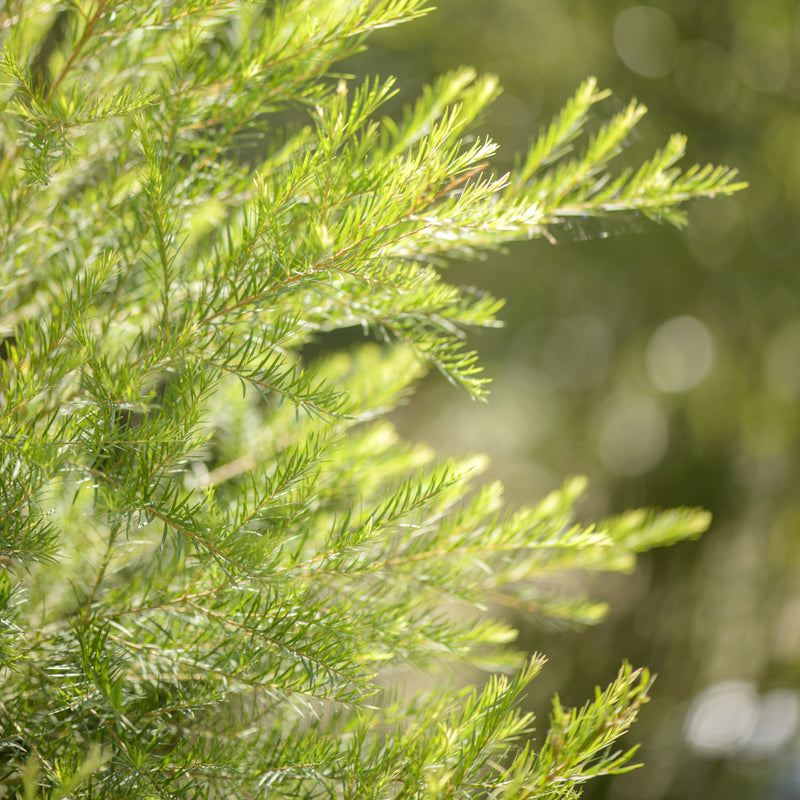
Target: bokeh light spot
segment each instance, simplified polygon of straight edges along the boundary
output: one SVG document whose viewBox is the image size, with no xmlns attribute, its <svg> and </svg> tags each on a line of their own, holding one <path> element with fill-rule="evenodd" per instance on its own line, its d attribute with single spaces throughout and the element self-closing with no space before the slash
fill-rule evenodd
<svg viewBox="0 0 800 800">
<path fill-rule="evenodd" d="M 800 320 L 796 320 L 784 327 L 773 336 L 766 348 L 764 363 L 764 375 L 767 386 L 772 393 L 787 399 L 795 399 L 800 396 Z"/>
<path fill-rule="evenodd" d="M 800 700 L 796 691 L 784 689 L 776 689 L 766 693 L 761 697 L 757 717 L 747 747 L 750 754 L 766 756 L 778 751 L 788 743 L 796 732 L 800 718 Z"/>
<path fill-rule="evenodd" d="M 674 67 L 679 40 L 678 32 L 671 18 L 660 10 L 646 6 L 632 6 L 619 12 L 614 20 L 613 33 L 614 44 L 620 58 L 627 67 L 644 77 L 653 78 L 663 77 L 669 74 Z"/>
<path fill-rule="evenodd" d="M 741 749 L 750 736 L 756 725 L 758 714 L 758 699 L 754 687 L 750 683 L 742 681 L 724 681 L 710 687 L 695 698 L 687 714 L 685 725 L 685 736 L 690 746 L 697 751 L 710 755 L 719 755 L 732 753 Z"/>
<path fill-rule="evenodd" d="M 795 690 L 776 689 L 759 696 L 754 685 L 745 681 L 723 681 L 713 685 L 695 697 L 687 713 L 685 721 L 685 737 L 689 745 L 698 753 L 712 757 L 739 754 L 755 757 L 769 756 L 784 747 L 796 733 L 800 719 L 800 698 Z"/>
<path fill-rule="evenodd" d="M 693 316 L 680 316 L 671 319 L 664 323 L 653 333 L 648 344 L 646 354 L 646 365 L 649 376 L 655 387 L 664 392 L 676 393 L 685 391 L 695 386 L 707 373 L 713 361 L 713 345 L 711 336 L 705 326 Z"/>
<path fill-rule="evenodd" d="M 759 92 L 779 92 L 783 90 L 791 74 L 792 62 L 791 44 L 787 39 L 787 33 L 782 31 L 760 31 L 757 36 L 745 25 L 736 31 L 733 46 L 733 59 L 738 75 L 745 84 Z"/>
</svg>

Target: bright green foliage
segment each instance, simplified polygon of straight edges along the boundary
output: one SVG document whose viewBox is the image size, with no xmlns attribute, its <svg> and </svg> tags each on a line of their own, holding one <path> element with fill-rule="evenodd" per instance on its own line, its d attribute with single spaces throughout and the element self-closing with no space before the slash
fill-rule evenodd
<svg viewBox="0 0 800 800">
<path fill-rule="evenodd" d="M 495 323 L 496 299 L 447 284 L 433 266 L 518 238 L 543 235 L 564 217 L 634 211 L 680 223 L 679 201 L 736 190 L 730 170 L 707 167 L 679 172 L 680 137 L 639 169 L 611 175 L 610 163 L 644 109 L 634 103 L 578 148 L 590 108 L 605 95 L 588 80 L 509 177 L 491 174 L 492 142 L 465 138 L 471 124 L 497 93 L 495 82 L 464 69 L 442 78 L 396 121 L 379 117 L 392 80 L 355 81 L 332 74 L 335 62 L 359 49 L 369 31 L 422 14 L 421 0 L 301 0 L 260 4 L 220 0 L 19 2 L 0 11 L 3 81 L 0 91 L 0 334 L 0 784 L 7 797 L 161 798 L 262 797 L 570 798 L 591 775 L 628 769 L 631 754 L 613 749 L 646 698 L 647 675 L 624 668 L 616 682 L 579 713 L 556 707 L 541 750 L 525 743 L 533 720 L 515 709 L 540 666 L 507 648 L 515 631 L 479 613 L 489 603 L 578 619 L 596 619 L 598 607 L 554 592 L 553 576 L 574 569 L 629 569 L 636 551 L 699 533 L 709 521 L 701 511 L 635 512 L 590 528 L 571 520 L 582 482 L 574 480 L 534 507 L 505 512 L 499 485 L 475 485 L 481 461 L 439 464 L 425 448 L 403 443 L 382 416 L 406 397 L 431 366 L 478 398 L 485 390 L 474 353 L 464 347 L 463 331 Z M 397 679 L 406 669 L 438 671 L 449 664 L 483 684 L 482 690 L 400 691 Z M 372 343 L 312 357 L 326 333 L 353 326 L 371 334 Z"/>
</svg>

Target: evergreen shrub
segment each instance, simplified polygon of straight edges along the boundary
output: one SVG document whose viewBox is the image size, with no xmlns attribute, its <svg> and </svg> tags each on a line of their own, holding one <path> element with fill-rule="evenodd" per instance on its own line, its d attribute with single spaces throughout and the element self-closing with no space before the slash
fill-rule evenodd
<svg viewBox="0 0 800 800">
<path fill-rule="evenodd" d="M 497 299 L 447 282 L 440 271 L 449 259 L 477 256 L 512 240 L 550 235 L 566 219 L 635 213 L 681 225 L 685 200 L 737 190 L 733 170 L 709 166 L 678 169 L 685 141 L 677 135 L 638 168 L 618 168 L 616 158 L 645 109 L 634 101 L 587 134 L 586 123 L 606 94 L 588 79 L 506 176 L 491 171 L 495 143 L 467 133 L 499 91 L 495 80 L 462 68 L 440 78 L 392 120 L 380 108 L 394 92 L 392 78 L 354 79 L 336 72 L 338 62 L 362 48 L 370 32 L 423 14 L 422 0 L 147 0 L 7 0 L 0 12 L 0 336 L 0 796 L 20 798 L 571 798 L 591 776 L 630 769 L 632 751 L 614 745 L 648 697 L 649 673 L 624 666 L 615 680 L 578 711 L 555 705 L 540 744 L 530 745 L 531 718 L 518 705 L 543 661 L 514 651 L 514 629 L 483 611 L 504 606 L 583 621 L 597 618 L 597 606 L 552 592 L 552 576 L 572 570 L 628 570 L 637 551 L 700 533 L 709 519 L 701 510 L 633 511 L 586 527 L 572 520 L 582 481 L 573 479 L 539 503 L 513 511 L 503 505 L 500 485 L 479 483 L 481 459 L 441 463 L 427 448 L 402 441 L 385 418 L 432 368 L 478 399 L 487 389 L 464 332 L 496 323 Z M 403 690 L 406 676 L 450 668 L 471 684 L 441 680 L 434 690 Z M 363 332 L 360 343 L 342 350 L 318 345 L 340 330 Z"/>
</svg>

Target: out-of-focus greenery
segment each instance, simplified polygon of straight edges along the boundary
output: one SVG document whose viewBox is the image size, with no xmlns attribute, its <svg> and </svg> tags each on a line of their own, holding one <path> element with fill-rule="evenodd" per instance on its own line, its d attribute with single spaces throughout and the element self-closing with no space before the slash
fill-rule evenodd
<svg viewBox="0 0 800 800">
<path fill-rule="evenodd" d="M 723 0 L 711 3 L 662 0 L 646 5 L 607 0 L 441 0 L 437 13 L 382 38 L 379 49 L 347 67 L 404 76 L 402 96 L 409 96 L 429 77 L 463 63 L 498 75 L 505 92 L 483 123 L 508 155 L 519 150 L 588 73 L 620 97 L 637 96 L 650 110 L 637 146 L 646 150 L 674 129 L 689 134 L 689 159 L 736 165 L 752 188 L 732 198 L 696 204 L 684 233 L 636 221 L 604 230 L 570 226 L 557 247 L 539 241 L 511 247 L 511 255 L 457 268 L 451 278 L 507 297 L 506 328 L 477 342 L 494 378 L 493 400 L 486 408 L 470 404 L 441 383 L 431 382 L 400 420 L 405 430 L 450 452 L 485 450 L 516 500 L 534 498 L 569 473 L 587 473 L 593 490 L 586 512 L 615 511 L 632 504 L 703 504 L 715 514 L 714 528 L 702 541 L 659 552 L 645 559 L 635 579 L 601 585 L 612 606 L 609 620 L 580 638 L 548 632 L 531 620 L 519 620 L 526 643 L 554 655 L 551 685 L 569 697 L 606 678 L 621 656 L 660 672 L 652 705 L 642 722 L 644 770 L 593 788 L 593 798 L 800 797 L 796 690 L 800 689 L 800 305 L 797 215 L 800 207 L 800 9 L 794 0 Z M 698 706 L 708 688 L 729 700 Z"/>
</svg>

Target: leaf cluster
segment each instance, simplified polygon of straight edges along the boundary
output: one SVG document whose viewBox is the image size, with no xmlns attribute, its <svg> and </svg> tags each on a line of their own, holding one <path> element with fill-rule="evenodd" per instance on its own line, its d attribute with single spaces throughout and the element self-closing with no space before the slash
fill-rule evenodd
<svg viewBox="0 0 800 800">
<path fill-rule="evenodd" d="M 226 0 L 12 2 L 0 12 L 0 336 L 0 785 L 17 797 L 571 797 L 589 776 L 628 768 L 630 753 L 610 751 L 646 698 L 647 676 L 628 669 L 580 713 L 556 706 L 546 743 L 538 753 L 524 743 L 533 721 L 515 709 L 541 665 L 508 649 L 514 630 L 480 613 L 489 603 L 574 619 L 596 618 L 596 606 L 552 591 L 552 576 L 578 569 L 628 569 L 640 549 L 701 532 L 708 518 L 698 510 L 632 514 L 595 526 L 577 525 L 572 513 L 583 483 L 575 479 L 533 507 L 507 511 L 498 485 L 477 485 L 481 460 L 440 464 L 427 449 L 402 442 L 382 416 L 407 398 L 416 381 L 432 368 L 478 398 L 486 391 L 475 354 L 464 344 L 467 330 L 496 324 L 497 299 L 447 283 L 437 269 L 447 258 L 477 255 L 512 239 L 543 235 L 567 215 L 636 211 L 679 223 L 677 202 L 738 189 L 730 169 L 675 167 L 683 142 L 677 138 L 637 170 L 610 175 L 610 163 L 644 109 L 634 104 L 576 150 L 590 108 L 605 95 L 589 80 L 534 143 L 512 176 L 491 173 L 494 142 L 468 138 L 468 128 L 498 92 L 496 82 L 463 69 L 441 78 L 397 119 L 379 116 L 394 89 L 391 79 L 353 80 L 333 73 L 335 63 L 360 48 L 369 32 L 422 14 L 421 0 L 299 0 L 264 4 Z M 399 692 L 392 676 L 449 665 L 477 676 L 504 670 L 479 689 L 418 694 Z M 310 355 L 331 332 L 356 329 L 371 339 L 345 351 Z"/>
</svg>

